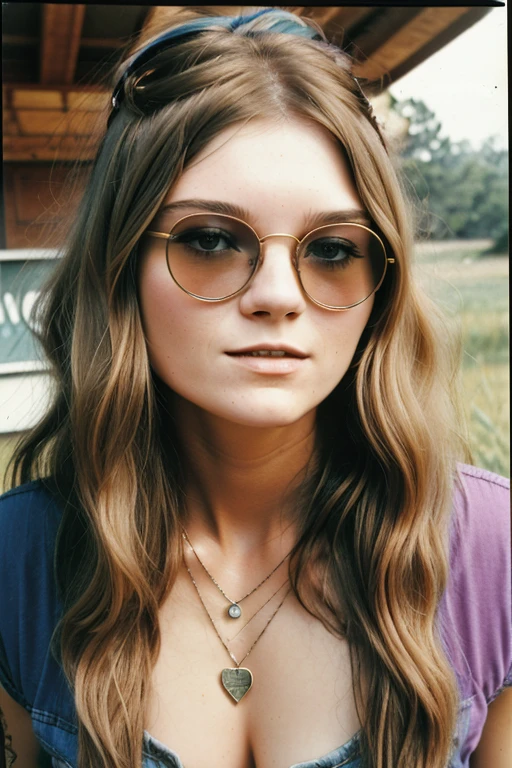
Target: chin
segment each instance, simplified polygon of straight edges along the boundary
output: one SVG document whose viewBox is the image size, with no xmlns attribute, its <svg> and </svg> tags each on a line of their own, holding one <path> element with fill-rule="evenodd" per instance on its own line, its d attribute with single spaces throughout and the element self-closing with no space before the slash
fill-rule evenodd
<svg viewBox="0 0 512 768">
<path fill-rule="evenodd" d="M 226 421 L 243 426 L 257 428 L 276 428 L 289 426 L 298 422 L 311 412 L 316 410 L 316 404 L 310 404 L 305 407 L 293 402 L 293 398 L 289 397 L 272 403 L 266 403 L 258 402 L 257 398 L 249 404 L 245 401 L 238 403 L 231 403 L 229 407 L 206 408 L 213 415 L 219 417 Z"/>
<path fill-rule="evenodd" d="M 298 422 L 306 414 L 260 414 L 256 413 L 250 414 L 245 413 L 236 416 L 227 420 L 242 426 L 255 428 L 268 429 L 286 427 Z"/>
</svg>

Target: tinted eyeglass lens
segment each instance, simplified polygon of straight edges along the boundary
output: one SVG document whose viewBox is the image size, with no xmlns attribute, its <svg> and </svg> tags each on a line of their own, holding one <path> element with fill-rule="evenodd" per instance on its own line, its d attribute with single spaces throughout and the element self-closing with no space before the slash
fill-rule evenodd
<svg viewBox="0 0 512 768">
<path fill-rule="evenodd" d="M 167 263 L 174 280 L 187 292 L 198 297 L 212 300 L 225 298 L 240 291 L 250 280 L 257 266 L 260 246 L 256 233 L 245 223 L 229 216 L 213 214 L 192 214 L 177 222 L 171 231 L 167 244 Z M 297 263 L 303 288 L 313 300 L 332 308 L 346 308 L 361 302 L 370 296 L 381 282 L 386 266 L 385 251 L 378 237 L 367 228 L 353 224 L 341 224 L 321 227 L 310 233 L 299 246 Z"/>
<path fill-rule="evenodd" d="M 378 237 L 368 229 L 354 224 L 338 224 L 320 228 L 310 233 L 299 247 L 298 264 L 301 281 L 305 291 L 313 300 L 333 308 L 349 307 L 368 298 L 378 286 L 384 274 L 386 263 L 386 254 Z"/>
<path fill-rule="evenodd" d="M 257 265 L 259 250 L 259 242 L 254 232 L 245 224 L 229 217 L 212 214 L 193 214 L 178 222 L 173 228 L 167 244 L 167 259 L 168 267 L 175 281 L 187 292 L 206 299 L 221 299 L 239 291 L 250 279 Z"/>
</svg>

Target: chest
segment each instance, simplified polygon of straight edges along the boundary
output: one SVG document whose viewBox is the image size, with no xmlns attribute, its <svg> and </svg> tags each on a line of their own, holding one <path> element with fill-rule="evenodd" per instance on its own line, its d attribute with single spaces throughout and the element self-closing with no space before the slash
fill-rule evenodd
<svg viewBox="0 0 512 768">
<path fill-rule="evenodd" d="M 161 648 L 153 671 L 145 727 L 150 734 L 178 754 L 185 768 L 285 768 L 320 757 L 347 742 L 361 728 L 354 702 L 348 644 L 328 632 L 318 620 L 310 616 L 291 592 L 270 622 L 270 618 L 286 593 L 286 587 L 248 622 L 258 608 L 280 584 L 269 583 L 265 594 L 255 595 L 252 606 L 243 602 L 243 615 L 234 621 L 225 617 L 226 601 L 211 594 L 203 597 L 221 635 L 239 662 L 252 645 L 252 650 L 241 666 L 252 670 L 253 686 L 237 704 L 221 685 L 221 671 L 234 665 L 185 574 L 180 574 L 160 614 Z"/>
</svg>

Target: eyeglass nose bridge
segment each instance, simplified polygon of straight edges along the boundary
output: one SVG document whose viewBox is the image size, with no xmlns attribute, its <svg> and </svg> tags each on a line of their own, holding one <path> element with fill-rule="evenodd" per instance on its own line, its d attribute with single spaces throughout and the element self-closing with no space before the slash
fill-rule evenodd
<svg viewBox="0 0 512 768">
<path fill-rule="evenodd" d="M 297 243 L 300 243 L 300 239 L 295 236 L 291 234 L 285 233 L 272 233 L 259 238 L 260 245 L 263 242 L 267 239 L 271 237 L 285 237 L 294 239 Z"/>
<path fill-rule="evenodd" d="M 259 242 L 260 246 L 260 252 L 258 262 L 260 267 L 263 260 L 261 245 L 268 239 L 273 237 L 290 238 L 294 240 L 298 246 L 302 240 L 291 234 L 287 233 L 271 233 L 262 237 L 258 237 Z M 298 251 L 297 246 L 294 250 L 293 259 L 293 263 L 298 273 Z"/>
</svg>

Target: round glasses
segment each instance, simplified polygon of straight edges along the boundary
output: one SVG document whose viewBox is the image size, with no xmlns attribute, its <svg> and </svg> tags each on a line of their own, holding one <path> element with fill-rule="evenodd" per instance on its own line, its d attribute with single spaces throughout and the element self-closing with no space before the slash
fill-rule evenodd
<svg viewBox="0 0 512 768">
<path fill-rule="evenodd" d="M 273 233 L 260 238 L 251 226 L 237 218 L 222 214 L 198 213 L 185 216 L 175 223 L 170 232 L 146 231 L 148 235 L 166 240 L 166 260 L 171 277 L 182 290 L 196 299 L 213 302 L 226 300 L 238 294 L 247 287 L 262 261 L 262 243 L 272 237 L 291 238 L 296 241 L 293 263 L 304 292 L 316 304 L 329 310 L 347 310 L 362 303 L 378 290 L 384 279 L 388 263 L 394 263 L 394 258 L 388 258 L 381 238 L 365 225 L 354 223 L 328 224 L 312 230 L 300 240 L 291 234 Z"/>
</svg>

